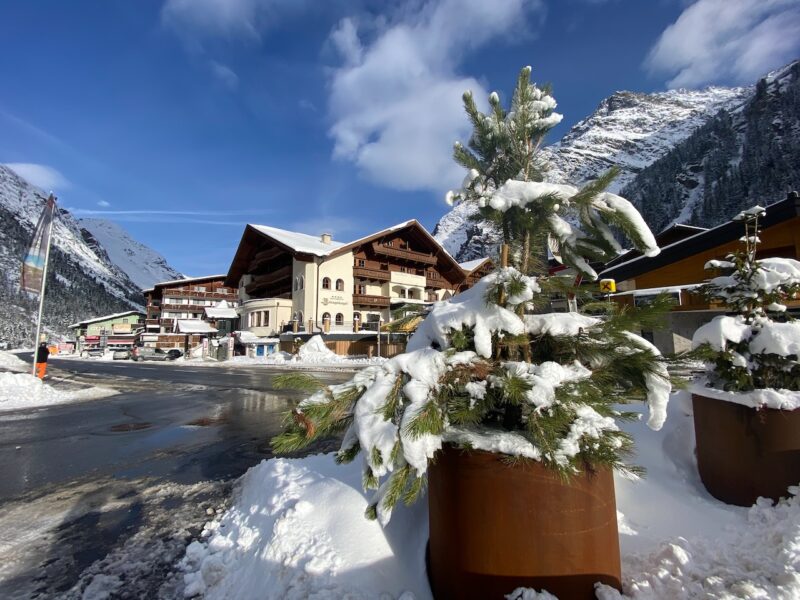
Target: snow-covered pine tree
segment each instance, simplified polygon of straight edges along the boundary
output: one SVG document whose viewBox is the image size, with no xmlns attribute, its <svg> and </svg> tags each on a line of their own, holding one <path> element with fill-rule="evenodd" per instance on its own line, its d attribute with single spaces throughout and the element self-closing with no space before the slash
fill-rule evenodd
<svg viewBox="0 0 800 600">
<path fill-rule="evenodd" d="M 377 489 L 366 515 L 385 522 L 398 501 L 412 502 L 422 493 L 428 463 L 445 443 L 506 454 L 512 460 L 535 460 L 566 475 L 601 466 L 630 469 L 624 462 L 633 440 L 618 428 L 618 420 L 635 416 L 617 407 L 634 399 L 646 399 L 650 410 L 648 424 L 656 430 L 663 424 L 671 385 L 664 361 L 654 346 L 631 331 L 652 328 L 663 307 L 616 311 L 603 318 L 573 313 L 533 313 L 548 307 L 548 276 L 543 262 L 548 235 L 566 263 L 590 279 L 598 277 L 588 262 L 614 257 L 621 249 L 611 227 L 626 233 L 636 247 L 649 256 L 659 252 L 652 235 L 634 208 L 624 199 L 603 191 L 614 172 L 582 188 L 541 182 L 546 165 L 538 152 L 544 134 L 560 120 L 551 94 L 530 82 L 530 67 L 521 71 L 509 111 L 503 109 L 495 92 L 489 97 L 490 111 L 485 115 L 477 109 L 469 92 L 463 100 L 474 131 L 468 147 L 456 145 L 455 159 L 471 170 L 462 190 L 447 195 L 450 201 L 477 202 L 483 215 L 500 223 L 513 266 L 503 264 L 467 291 L 435 305 L 409 341 L 406 352 L 378 366 L 367 367 L 346 383 L 325 388 L 299 374 L 285 377 L 279 383 L 315 391 L 293 413 L 284 432 L 272 441 L 276 452 L 291 452 L 325 436 L 345 434 L 337 459 L 346 463 L 363 454 L 365 488 Z"/>
<path fill-rule="evenodd" d="M 756 251 L 760 241 L 759 219 L 767 213 L 763 207 L 756 206 L 739 214 L 735 219 L 744 223 L 745 234 L 741 239 L 744 248 L 728 256 L 726 260 L 711 260 L 706 265 L 706 269 L 728 273 L 712 279 L 702 291 L 709 299 L 721 302 L 737 314 L 718 316 L 698 329 L 692 340 L 699 355 L 711 364 L 707 379 L 710 387 L 730 392 L 750 392 L 758 390 L 800 391 L 800 323 L 787 314 L 784 302 L 800 292 L 800 262 L 793 259 L 775 257 L 756 260 Z M 764 396 L 756 405 L 767 405 L 773 408 L 788 408 L 797 401 L 783 398 L 781 392 L 777 391 Z"/>
</svg>

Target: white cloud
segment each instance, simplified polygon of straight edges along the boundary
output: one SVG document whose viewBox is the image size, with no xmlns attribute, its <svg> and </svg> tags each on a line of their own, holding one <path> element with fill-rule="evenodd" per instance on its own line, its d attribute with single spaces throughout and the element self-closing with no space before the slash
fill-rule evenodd
<svg viewBox="0 0 800 600">
<path fill-rule="evenodd" d="M 463 112 L 461 96 L 464 90 L 472 89 L 477 99 L 485 99 L 487 92 L 476 79 L 457 73 L 466 52 L 474 50 L 501 36 L 510 41 L 523 33 L 529 11 L 544 14 L 540 1 L 510 0 L 428 0 L 417 4 L 413 15 L 409 10 L 386 23 L 372 23 L 370 36 L 359 36 L 359 22 L 350 18 L 343 19 L 331 34 L 330 41 L 342 56 L 343 64 L 331 72 L 329 109 L 333 124 L 329 132 L 334 141 L 334 157 L 355 163 L 365 178 L 395 189 L 429 189 L 440 191 L 459 182 L 464 174 L 451 158 L 452 142 L 467 137 L 470 127 Z M 520 68 L 528 61 L 520 57 Z"/>
<path fill-rule="evenodd" d="M 670 78 L 666 84 L 670 87 L 693 87 L 718 82 L 753 83 L 759 76 L 796 58 L 800 52 L 800 3 L 796 0 L 699 0 L 686 8 L 675 22 L 664 31 L 648 55 L 645 64 L 654 73 L 661 73 Z"/>
<path fill-rule="evenodd" d="M 70 182 L 57 170 L 46 165 L 31 163 L 5 163 L 5 166 L 11 169 L 28 182 L 38 187 L 47 192 L 52 191 L 59 191 L 67 189 L 71 187 Z"/>
<path fill-rule="evenodd" d="M 97 205 L 101 207 L 106 208 L 111 206 L 109 202 L 105 200 L 101 200 L 97 202 Z"/>
<path fill-rule="evenodd" d="M 210 60 L 209 64 L 213 74 L 222 84 L 230 90 L 234 90 L 238 87 L 239 81 L 238 75 L 229 67 L 215 60 Z"/>
<path fill-rule="evenodd" d="M 222 37 L 260 39 L 263 30 L 273 25 L 279 14 L 286 10 L 294 10 L 306 3 L 299 0 L 166 0 L 161 12 L 162 22 L 183 34 L 200 37 Z"/>
</svg>

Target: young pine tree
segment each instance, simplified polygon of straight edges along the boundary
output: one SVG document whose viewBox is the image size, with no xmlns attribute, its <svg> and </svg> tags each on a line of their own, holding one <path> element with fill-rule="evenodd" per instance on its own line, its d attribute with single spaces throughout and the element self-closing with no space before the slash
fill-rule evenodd
<svg viewBox="0 0 800 600">
<path fill-rule="evenodd" d="M 422 493 L 428 463 L 445 443 L 505 454 L 512 460 L 535 460 L 567 476 L 580 470 L 606 467 L 629 469 L 624 460 L 633 442 L 618 426 L 618 420 L 633 417 L 617 407 L 634 399 L 645 399 L 650 406 L 649 426 L 658 429 L 665 419 L 670 380 L 657 349 L 631 331 L 652 328 L 663 312 L 663 302 L 639 311 L 612 311 L 605 319 L 574 313 L 531 314 L 549 305 L 545 291 L 550 285 L 542 264 L 547 244 L 559 251 L 563 261 L 590 279 L 598 277 L 588 261 L 609 259 L 621 250 L 613 229 L 626 233 L 635 247 L 650 255 L 658 252 L 652 235 L 629 202 L 604 190 L 614 171 L 581 188 L 542 182 L 546 165 L 539 150 L 544 134 L 559 121 L 552 95 L 531 83 L 529 67 L 521 72 L 509 110 L 503 108 L 496 93 L 489 97 L 490 112 L 480 113 L 468 92 L 464 97 L 465 108 L 474 128 L 468 147 L 456 145 L 455 159 L 471 171 L 463 190 L 450 194 L 450 200 L 478 203 L 482 217 L 495 221 L 502 230 L 511 265 L 502 265 L 467 291 L 435 305 L 409 341 L 406 353 L 363 370 L 347 383 L 325 388 L 294 375 L 283 383 L 317 390 L 297 407 L 272 445 L 279 453 L 296 450 L 321 437 L 344 434 L 337 460 L 344 462 L 363 456 L 363 486 L 377 490 L 366 514 L 386 521 L 397 501 L 413 502 Z"/>
</svg>

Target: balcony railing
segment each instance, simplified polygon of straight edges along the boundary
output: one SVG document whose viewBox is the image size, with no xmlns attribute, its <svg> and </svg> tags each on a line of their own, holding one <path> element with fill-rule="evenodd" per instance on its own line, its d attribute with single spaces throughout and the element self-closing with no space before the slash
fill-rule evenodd
<svg viewBox="0 0 800 600">
<path fill-rule="evenodd" d="M 375 253 L 431 265 L 437 264 L 437 258 L 432 254 L 424 253 L 411 250 L 386 246 L 377 242 L 372 242 L 372 248 Z"/>
<path fill-rule="evenodd" d="M 371 306 L 388 308 L 390 304 L 390 298 L 387 296 L 370 295 L 358 294 L 353 294 L 353 304 L 363 306 Z"/>
<path fill-rule="evenodd" d="M 354 267 L 353 273 L 355 278 L 356 277 L 374 280 L 386 281 L 390 281 L 390 272 L 387 270 L 382 270 L 363 267 Z"/>
<path fill-rule="evenodd" d="M 206 292 L 189 290 L 169 289 L 165 289 L 163 293 L 164 297 L 187 297 L 207 300 L 210 299 L 236 299 L 237 295 L 237 289 L 229 288 L 231 291 L 223 293 L 217 291 L 211 292 Z"/>
<path fill-rule="evenodd" d="M 205 305 L 187 304 L 163 304 L 162 307 L 165 311 L 168 310 L 184 312 L 198 312 L 203 313 L 206 307 Z"/>
</svg>

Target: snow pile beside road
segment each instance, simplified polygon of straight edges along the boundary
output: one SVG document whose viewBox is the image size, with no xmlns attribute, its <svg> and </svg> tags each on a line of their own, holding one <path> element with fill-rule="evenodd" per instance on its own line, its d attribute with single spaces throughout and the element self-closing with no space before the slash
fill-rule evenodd
<svg viewBox="0 0 800 600">
<path fill-rule="evenodd" d="M 304 600 L 308 598 L 348 598 L 352 599 L 399 598 L 406 600 L 429 597 L 424 561 L 427 527 L 425 503 L 398 512 L 386 529 L 363 516 L 369 500 L 361 490 L 361 473 L 358 465 L 336 466 L 332 454 L 312 456 L 301 460 L 272 459 L 252 468 L 243 476 L 235 505 L 218 520 L 207 524 L 203 533 L 208 539 L 207 543 L 192 542 L 181 565 L 185 569 L 186 597 L 204 594 L 206 598 L 258 598 L 266 600 Z"/>
<path fill-rule="evenodd" d="M 30 372 L 31 368 L 32 367 L 20 359 L 13 353 L 5 351 L 0 351 L 0 368 L 16 372 Z"/>
<path fill-rule="evenodd" d="M 180 566 L 185 572 L 186 596 L 292 599 L 313 597 L 384 598 L 426 600 L 431 598 L 425 572 L 424 551 L 427 535 L 427 507 L 424 499 L 410 508 L 399 505 L 386 529 L 362 517 L 368 501 L 361 489 L 361 464 L 336 465 L 331 454 L 298 459 L 271 459 L 251 468 L 243 478 L 232 508 L 218 519 L 205 525 L 202 542 L 192 542 Z M 648 469 L 645 479 L 616 478 L 625 597 L 608 588 L 598 592 L 602 599 L 747 598 L 800 598 L 800 498 L 793 497 L 771 507 L 767 501 L 748 509 L 726 505 L 714 499 L 702 488 L 693 454 L 694 437 L 688 392 L 679 392 L 668 405 L 670 415 L 662 432 L 651 432 L 643 420 L 624 426 L 637 441 L 636 463 Z"/>
<path fill-rule="evenodd" d="M 26 373 L 16 373 L 0 372 L 0 412 L 30 408 L 35 408 L 58 404 L 96 399 L 116 395 L 118 391 L 108 388 L 93 387 L 75 390 L 67 390 L 57 389 L 44 383 L 38 378 Z"/>
<path fill-rule="evenodd" d="M 321 336 L 316 335 L 312 337 L 298 349 L 297 357 L 299 361 L 309 363 L 322 363 L 339 362 L 345 358 L 340 357 L 326 346 Z"/>
</svg>

